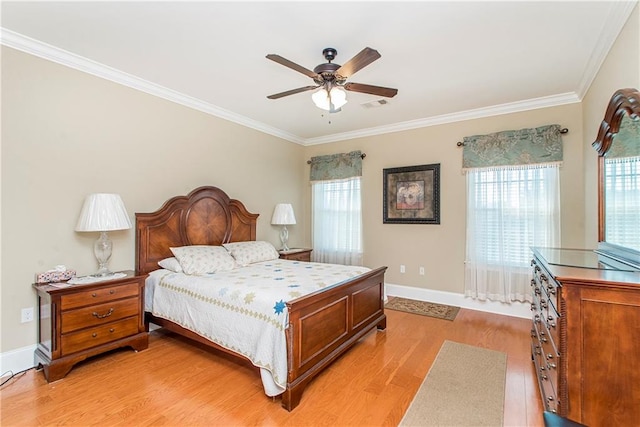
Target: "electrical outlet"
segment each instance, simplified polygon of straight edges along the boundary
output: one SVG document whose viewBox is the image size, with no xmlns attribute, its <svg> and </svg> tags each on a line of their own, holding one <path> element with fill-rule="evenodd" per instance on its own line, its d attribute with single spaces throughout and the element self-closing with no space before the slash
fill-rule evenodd
<svg viewBox="0 0 640 427">
<path fill-rule="evenodd" d="M 424 267 L 420 266 L 422 267 L 419 267 L 419 274 L 421 275 L 425 275 L 425 271 Z"/>
<path fill-rule="evenodd" d="M 405 273 L 405 265 L 400 265 L 400 273 Z"/>
<path fill-rule="evenodd" d="M 32 307 L 28 307 L 30 308 L 25 308 L 21 309 L 21 323 L 25 323 L 33 321 L 34 317 L 34 308 Z"/>
</svg>

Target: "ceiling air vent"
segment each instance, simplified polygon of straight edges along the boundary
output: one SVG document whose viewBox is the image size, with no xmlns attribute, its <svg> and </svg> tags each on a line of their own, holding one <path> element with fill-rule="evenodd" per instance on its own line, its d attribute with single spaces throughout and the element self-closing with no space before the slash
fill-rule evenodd
<svg viewBox="0 0 640 427">
<path fill-rule="evenodd" d="M 371 108 L 375 108 L 383 106 L 390 103 L 390 102 L 384 99 L 380 99 L 378 100 L 369 102 L 361 104 L 362 106 L 363 107 L 367 109 Z"/>
</svg>

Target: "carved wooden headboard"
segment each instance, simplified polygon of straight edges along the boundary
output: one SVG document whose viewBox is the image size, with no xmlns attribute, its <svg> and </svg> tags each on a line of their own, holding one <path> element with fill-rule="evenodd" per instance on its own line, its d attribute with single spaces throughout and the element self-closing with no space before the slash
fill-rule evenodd
<svg viewBox="0 0 640 427">
<path fill-rule="evenodd" d="M 249 213 L 240 201 L 230 199 L 226 193 L 217 187 L 203 186 L 192 191 L 186 196 L 178 196 L 168 199 L 158 211 L 150 213 L 136 213 L 136 270 L 140 275 L 160 268 L 157 262 L 172 255 L 170 247 L 193 245 L 219 245 L 223 243 L 242 241 L 252 241 L 256 239 L 256 224 L 259 214 Z"/>
</svg>

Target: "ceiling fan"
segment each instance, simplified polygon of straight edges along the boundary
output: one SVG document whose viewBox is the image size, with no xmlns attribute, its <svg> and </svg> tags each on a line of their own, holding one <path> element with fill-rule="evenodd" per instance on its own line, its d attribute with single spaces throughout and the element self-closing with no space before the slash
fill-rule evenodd
<svg viewBox="0 0 640 427">
<path fill-rule="evenodd" d="M 397 89 L 351 82 L 345 82 L 349 77 L 381 57 L 378 51 L 367 47 L 341 66 L 332 62 L 337 55 L 337 50 L 333 48 L 325 48 L 322 53 L 327 62 L 316 66 L 312 71 L 280 56 L 275 54 L 266 55 L 266 58 L 299 72 L 313 79 L 316 84 L 315 86 L 306 86 L 267 96 L 268 99 L 276 99 L 295 94 L 321 88 L 311 96 L 316 106 L 331 112 L 338 112 L 346 102 L 346 94 L 343 90 L 363 93 L 392 98 L 398 93 Z"/>
</svg>

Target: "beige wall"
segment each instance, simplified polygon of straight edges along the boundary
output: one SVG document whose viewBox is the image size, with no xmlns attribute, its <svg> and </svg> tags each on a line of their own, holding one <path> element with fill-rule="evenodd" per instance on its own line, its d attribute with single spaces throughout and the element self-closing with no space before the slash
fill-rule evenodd
<svg viewBox="0 0 640 427">
<path fill-rule="evenodd" d="M 571 130 L 564 137 L 564 164 L 561 170 L 562 222 L 562 240 L 565 245 L 579 247 L 583 245 L 583 194 L 574 188 L 582 188 L 582 123 L 580 103 L 460 122 L 365 138 L 307 147 L 306 157 L 360 149 L 367 155 L 363 162 L 362 191 L 365 265 L 374 267 L 384 265 L 390 267 L 385 278 L 388 283 L 463 294 L 465 246 L 465 178 L 461 171 L 462 151 L 455 143 L 465 136 L 532 127 L 556 123 Z M 383 168 L 440 163 L 441 199 L 441 225 L 382 224 L 382 200 Z M 398 267 L 402 264 L 406 266 L 406 273 L 401 274 Z M 420 266 L 425 267 L 425 276 L 418 275 Z M 310 186 L 307 184 L 307 203 L 310 203 Z"/>
<path fill-rule="evenodd" d="M 36 322 L 20 324 L 20 308 L 36 306 L 36 298 L 31 286 L 35 273 L 62 263 L 78 270 L 78 274 L 90 274 L 98 268 L 91 248 L 98 234 L 73 232 L 85 195 L 94 192 L 120 192 L 132 221 L 134 213 L 156 210 L 170 196 L 187 193 L 198 186 L 215 185 L 226 191 L 230 197 L 245 201 L 249 211 L 259 214 L 257 237 L 279 244 L 278 229 L 269 223 L 276 202 L 291 202 L 297 212 L 302 212 L 303 190 L 301 184 L 306 167 L 301 146 L 27 54 L 2 47 L 2 196 L 1 353 L 34 344 L 36 340 Z M 113 270 L 134 268 L 134 231 L 110 232 L 115 247 L 110 266 Z M 304 215 L 299 216 L 300 227 L 291 227 L 291 243 L 304 246 Z"/>
<path fill-rule="evenodd" d="M 597 154 L 590 144 L 596 139 L 600 124 L 604 117 L 605 112 L 611 97 L 617 89 L 633 87 L 640 90 L 640 5 L 636 5 L 635 9 L 621 32 L 585 96 L 582 103 L 585 140 L 584 148 L 585 154 L 585 201 L 586 235 L 585 240 L 589 247 L 595 247 L 597 239 Z"/>
</svg>

